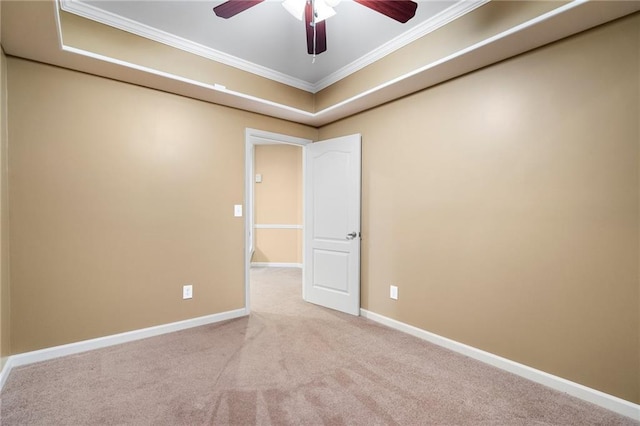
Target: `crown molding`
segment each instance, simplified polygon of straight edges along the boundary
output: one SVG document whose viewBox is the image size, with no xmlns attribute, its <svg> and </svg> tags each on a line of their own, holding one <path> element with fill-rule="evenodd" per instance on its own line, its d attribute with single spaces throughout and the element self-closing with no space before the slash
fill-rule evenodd
<svg viewBox="0 0 640 426">
<path fill-rule="evenodd" d="M 319 91 L 352 74 L 437 29 L 485 4 L 491 0 L 460 0 L 448 8 L 426 21 L 421 23 L 402 34 L 317 82 L 313 83 L 305 81 L 203 45 L 104 10 L 78 0 L 59 0 L 60 8 L 65 11 L 130 33 L 156 41 L 164 44 L 271 80 L 315 94 Z"/>
<path fill-rule="evenodd" d="M 322 126 L 453 78 L 610 21 L 640 11 L 640 2 L 602 2 L 590 0 L 573 0 L 538 16 L 420 67 L 320 110 L 308 111 L 229 89 L 219 84 L 210 84 L 141 65 L 128 62 L 65 45 L 59 20 L 59 2 L 68 0 L 54 0 L 54 10 L 57 24 L 57 41 L 63 54 L 56 58 L 41 61 L 64 67 L 73 59 L 72 69 L 161 90 L 201 100 L 316 127 Z M 23 38 L 12 39 L 5 37 L 8 54 L 17 56 L 12 45 L 17 41 L 24 42 Z M 23 17 L 12 9 L 14 22 L 19 22 Z"/>
<path fill-rule="evenodd" d="M 314 86 L 305 81 L 257 64 L 239 58 L 220 51 L 149 26 L 107 11 L 77 0 L 59 0 L 61 10 L 131 33 L 202 57 L 275 81 L 308 92 L 313 92 Z"/>
<path fill-rule="evenodd" d="M 489 2 L 490 0 L 461 0 L 429 19 L 419 24 L 351 63 L 322 79 L 313 85 L 313 93 L 316 93 L 325 88 L 379 60 L 399 49 L 436 30 L 462 16 Z"/>
</svg>

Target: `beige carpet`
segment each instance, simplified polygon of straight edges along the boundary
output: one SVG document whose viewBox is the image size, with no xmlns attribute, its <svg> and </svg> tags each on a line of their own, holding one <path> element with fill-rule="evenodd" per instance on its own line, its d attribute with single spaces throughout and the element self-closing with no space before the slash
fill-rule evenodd
<svg viewBox="0 0 640 426">
<path fill-rule="evenodd" d="M 544 424 L 581 425 L 635 425 L 631 420 L 375 323 L 301 302 L 299 269 L 257 269 L 252 272 L 252 313 L 250 317 L 197 328 L 14 369 L 0 397 L 1 425 L 67 425 L 90 424 L 173 425 L 189 424 L 282 425 L 291 424 L 326 425 L 540 425 Z"/>
</svg>

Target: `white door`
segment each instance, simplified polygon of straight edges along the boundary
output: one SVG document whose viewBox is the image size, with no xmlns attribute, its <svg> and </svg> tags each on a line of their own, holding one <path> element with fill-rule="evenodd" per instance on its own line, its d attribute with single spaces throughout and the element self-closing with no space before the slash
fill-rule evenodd
<svg viewBox="0 0 640 426">
<path fill-rule="evenodd" d="M 360 305 L 360 226 L 361 204 L 361 136 L 357 134 L 311 144 L 306 146 L 305 171 L 305 232 L 304 281 L 303 294 L 306 301 L 354 315 L 359 315 Z"/>
</svg>

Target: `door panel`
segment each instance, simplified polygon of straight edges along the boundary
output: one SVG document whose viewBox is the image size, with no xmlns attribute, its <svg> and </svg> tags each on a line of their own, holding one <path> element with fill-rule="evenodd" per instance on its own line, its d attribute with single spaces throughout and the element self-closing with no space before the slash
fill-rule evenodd
<svg viewBox="0 0 640 426">
<path fill-rule="evenodd" d="M 359 315 L 360 305 L 360 252 L 361 168 L 361 141 L 360 134 L 308 144 L 305 162 L 306 177 L 305 198 L 305 252 L 304 293 L 306 301 L 355 315 Z"/>
<path fill-rule="evenodd" d="M 346 234 L 350 232 L 348 228 L 348 215 L 344 208 L 348 205 L 349 187 L 342 182 L 348 182 L 349 152 L 337 152 L 333 151 L 319 155 L 313 160 L 313 176 L 315 181 L 313 197 L 314 219 L 314 237 L 318 239 L 336 240 L 343 241 Z"/>
<path fill-rule="evenodd" d="M 328 290 L 332 290 L 347 294 L 349 290 L 348 283 L 349 253 L 315 249 L 314 252 L 314 269 L 313 286 L 320 287 Z"/>
</svg>

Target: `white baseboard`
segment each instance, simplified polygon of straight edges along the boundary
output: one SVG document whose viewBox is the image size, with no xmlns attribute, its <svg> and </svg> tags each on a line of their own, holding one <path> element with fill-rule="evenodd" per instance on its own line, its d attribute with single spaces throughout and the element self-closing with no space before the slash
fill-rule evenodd
<svg viewBox="0 0 640 426">
<path fill-rule="evenodd" d="M 3 367 L 0 372 L 0 391 L 2 390 L 11 370 L 13 366 L 12 360 L 11 357 L 8 357 Z"/>
<path fill-rule="evenodd" d="M 636 420 L 640 420 L 640 405 L 622 399 L 548 373 L 453 340 L 369 311 L 361 308 L 361 316 L 379 323 L 422 339 L 509 372 L 557 390 Z"/>
<path fill-rule="evenodd" d="M 366 310 L 361 308 L 361 315 L 366 318 L 470 357 L 509 372 L 597 405 L 636 420 L 640 420 L 640 405 L 628 401 L 519 363 L 401 322 Z M 246 316 L 249 312 L 244 308 L 235 310 L 152 327 L 44 349 L 15 355 L 8 357 L 0 373 L 0 390 L 2 389 L 13 367 L 15 367 L 124 343 L 199 326 Z"/>
<path fill-rule="evenodd" d="M 250 267 L 274 267 L 295 268 L 302 268 L 302 263 L 289 263 L 267 262 L 252 262 Z"/>
<path fill-rule="evenodd" d="M 0 374 L 0 391 L 4 385 L 10 373 L 12 368 L 33 363 L 102 348 L 164 334 L 204 325 L 241 317 L 248 315 L 248 309 L 243 308 L 235 310 L 195 318 L 127 332 L 68 344 L 43 349 L 9 356 Z"/>
</svg>

